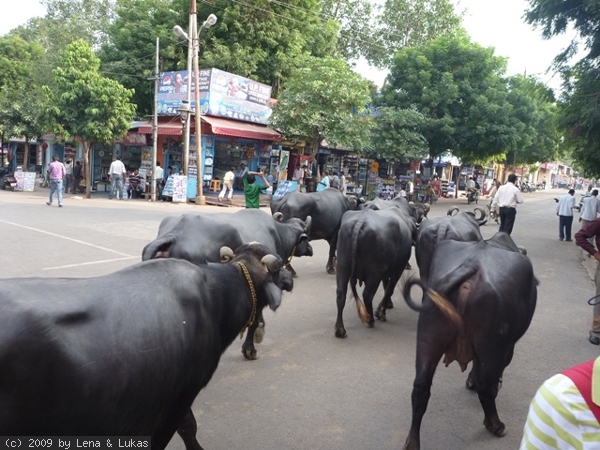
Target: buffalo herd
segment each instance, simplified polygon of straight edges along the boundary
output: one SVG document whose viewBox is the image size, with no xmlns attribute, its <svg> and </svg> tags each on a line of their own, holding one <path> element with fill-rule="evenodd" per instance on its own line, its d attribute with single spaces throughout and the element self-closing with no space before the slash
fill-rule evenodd
<svg viewBox="0 0 600 450">
<path fill-rule="evenodd" d="M 246 359 L 258 358 L 254 344 L 261 342 L 264 329 L 263 308 L 278 309 L 284 291 L 291 291 L 296 274 L 291 265 L 293 257 L 313 256 L 310 240 L 325 239 L 330 247 L 326 270 L 336 275 L 337 318 L 334 330 L 337 338 L 347 337 L 342 317 L 349 285 L 360 319 L 372 328 L 393 307 L 392 296 L 414 250 L 421 278 L 410 277 L 401 290 L 408 307 L 418 312 L 416 371 L 412 395 L 412 421 L 404 450 L 420 449 L 420 424 L 427 408 L 433 376 L 443 355 L 446 366 L 456 360 L 463 371 L 473 361 L 466 385 L 477 392 L 484 412 L 484 426 L 497 437 L 506 434 L 495 404 L 504 369 L 511 361 L 516 343 L 529 327 L 536 305 L 537 283 L 529 257 L 503 232 L 485 241 L 478 228 L 485 223 L 484 215 L 451 210 L 447 216 L 427 220 L 429 205 L 411 203 L 400 197 L 389 201 L 348 198 L 335 188 L 313 193 L 291 193 L 271 203 L 271 216 L 259 210 L 241 210 L 233 214 L 192 214 L 165 218 L 159 226 L 158 236 L 143 249 L 142 262 L 106 276 L 83 279 L 20 278 L 0 280 L 1 333 L 0 428 L 2 435 L 151 436 L 153 449 L 164 449 L 176 432 L 183 438 L 187 450 L 201 450 L 191 406 L 199 391 L 208 384 L 219 363 L 220 357 L 236 336 L 247 333 L 241 351 Z M 374 311 L 373 298 L 382 283 L 384 296 Z M 365 286 L 359 295 L 357 283 Z M 420 299 L 414 299 L 417 287 Z"/>
</svg>

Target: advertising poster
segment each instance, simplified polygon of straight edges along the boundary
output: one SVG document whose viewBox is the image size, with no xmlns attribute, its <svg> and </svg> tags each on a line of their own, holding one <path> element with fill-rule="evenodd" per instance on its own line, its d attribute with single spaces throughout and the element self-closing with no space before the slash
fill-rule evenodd
<svg viewBox="0 0 600 450">
<path fill-rule="evenodd" d="M 271 112 L 270 103 L 272 87 L 219 69 L 200 69 L 199 76 L 199 101 L 202 114 L 207 114 L 266 125 Z M 158 98 L 158 114 L 178 114 L 177 109 L 181 107 L 182 101 L 187 100 L 187 89 L 188 75 L 187 71 L 178 71 L 174 72 L 164 72 L 160 74 Z M 195 95 L 192 78 L 192 87 L 190 108 L 195 111 Z"/>
<path fill-rule="evenodd" d="M 279 181 L 286 181 L 288 177 L 288 172 L 290 152 L 285 150 L 281 150 L 280 152 L 279 171 Z"/>
</svg>

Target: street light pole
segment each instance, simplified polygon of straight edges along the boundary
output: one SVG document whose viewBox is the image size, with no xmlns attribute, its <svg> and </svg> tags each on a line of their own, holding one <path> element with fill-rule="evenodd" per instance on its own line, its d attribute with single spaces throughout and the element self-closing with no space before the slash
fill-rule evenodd
<svg viewBox="0 0 600 450">
<path fill-rule="evenodd" d="M 202 156 L 201 123 L 200 95 L 199 92 L 199 43 L 198 39 L 199 35 L 199 31 L 197 25 L 197 17 L 195 5 L 196 0 L 190 0 L 193 5 L 193 9 L 194 25 L 192 29 L 192 41 L 193 63 L 194 78 L 195 100 L 195 119 L 197 163 L 197 195 L 195 201 L 195 205 L 205 205 L 205 198 L 203 194 L 203 186 L 204 168 Z M 213 13 L 202 23 L 202 28 L 208 28 L 216 23 L 217 18 Z"/>
<path fill-rule="evenodd" d="M 205 198 L 203 195 L 203 172 L 201 134 L 201 118 L 199 92 L 199 65 L 198 61 L 199 43 L 198 41 L 199 31 L 197 27 L 197 19 L 196 0 L 190 0 L 189 32 L 191 36 L 185 33 L 179 26 L 175 26 L 173 30 L 175 34 L 187 40 L 188 44 L 188 58 L 187 105 L 178 110 L 183 114 L 185 110 L 189 109 L 191 98 L 191 82 L 190 73 L 191 69 L 190 65 L 193 64 L 193 71 L 195 98 L 195 113 L 196 145 L 197 189 L 195 203 L 199 205 L 205 205 Z M 189 177 L 189 150 L 190 124 L 189 115 L 187 115 L 186 124 L 184 135 L 184 174 Z M 202 28 L 208 28 L 216 23 L 217 17 L 212 13 L 202 24 Z"/>
</svg>

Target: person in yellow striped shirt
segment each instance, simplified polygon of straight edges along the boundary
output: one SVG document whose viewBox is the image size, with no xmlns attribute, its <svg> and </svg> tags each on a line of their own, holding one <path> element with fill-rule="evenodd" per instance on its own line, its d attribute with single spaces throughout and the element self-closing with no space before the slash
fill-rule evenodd
<svg viewBox="0 0 600 450">
<path fill-rule="evenodd" d="M 600 425 L 599 421 L 600 413 L 600 356 L 594 361 L 588 362 L 551 377 L 542 384 L 531 403 L 520 448 L 522 450 L 547 450 L 551 449 L 570 450 L 585 450 L 600 449 Z"/>
</svg>

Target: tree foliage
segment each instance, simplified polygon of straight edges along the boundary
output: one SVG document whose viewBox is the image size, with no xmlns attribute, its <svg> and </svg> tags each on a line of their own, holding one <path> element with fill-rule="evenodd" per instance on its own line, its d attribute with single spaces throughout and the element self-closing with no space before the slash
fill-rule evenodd
<svg viewBox="0 0 600 450">
<path fill-rule="evenodd" d="M 374 44 L 375 37 L 377 33 L 377 29 L 373 27 L 373 19 L 374 10 L 369 0 L 321 0 L 321 17 L 337 22 L 339 29 L 337 44 L 337 56 L 347 60 L 357 59 L 362 56 L 368 54 L 368 48 Z"/>
<path fill-rule="evenodd" d="M 282 131 L 286 137 L 303 139 L 309 141 L 314 158 L 322 140 L 326 139 L 329 145 L 361 151 L 368 144 L 371 121 L 366 105 L 370 102 L 369 82 L 351 70 L 344 61 L 332 58 L 320 58 L 308 57 L 293 71 L 273 109 L 271 125 Z"/>
<path fill-rule="evenodd" d="M 90 180 L 89 150 L 95 142 L 111 142 L 124 136 L 129 128 L 135 109 L 134 105 L 129 102 L 134 92 L 125 88 L 116 81 L 105 77 L 99 73 L 100 61 L 86 42 L 80 40 L 69 44 L 61 60 L 60 66 L 53 71 L 56 88 L 53 92 L 47 88 L 46 118 L 54 124 L 54 132 L 59 135 L 66 135 L 82 139 L 85 148 L 86 186 L 86 197 L 91 197 Z"/>
<path fill-rule="evenodd" d="M 430 154 L 433 158 L 450 150 L 463 161 L 479 162 L 504 153 L 517 145 L 519 138 L 511 117 L 512 107 L 508 100 L 507 88 L 503 77 L 506 65 L 505 59 L 495 56 L 492 48 L 484 48 L 470 41 L 466 35 L 460 33 L 455 36 L 437 39 L 421 47 L 404 49 L 396 54 L 387 85 L 383 88 L 383 103 L 387 106 L 402 109 L 415 109 L 426 117 L 422 127 L 422 133 L 428 141 Z"/>
<path fill-rule="evenodd" d="M 374 120 L 374 125 L 372 131 L 372 145 L 381 156 L 390 162 L 408 163 L 411 160 L 420 160 L 428 156 L 428 146 L 427 141 L 420 131 L 425 121 L 424 116 L 419 112 L 409 109 L 398 109 L 390 107 L 382 107 L 377 109 L 377 113 Z"/>
<path fill-rule="evenodd" d="M 514 127 L 517 131 L 518 139 L 517 145 L 507 155 L 507 163 L 533 164 L 539 162 L 554 161 L 559 155 L 559 147 L 560 135 L 557 127 L 558 109 L 553 91 L 544 84 L 533 77 L 528 77 L 517 75 L 509 79 L 509 90 L 508 99 L 513 107 L 512 115 Z"/>
<path fill-rule="evenodd" d="M 451 0 L 386 0 L 383 6 L 378 6 L 375 20 L 376 28 L 373 34 L 373 44 L 364 46 L 364 55 L 370 63 L 379 68 L 389 68 L 393 63 L 394 54 L 403 48 L 421 46 L 432 40 L 445 36 L 453 35 L 460 28 L 461 18 L 455 11 Z"/>
</svg>

